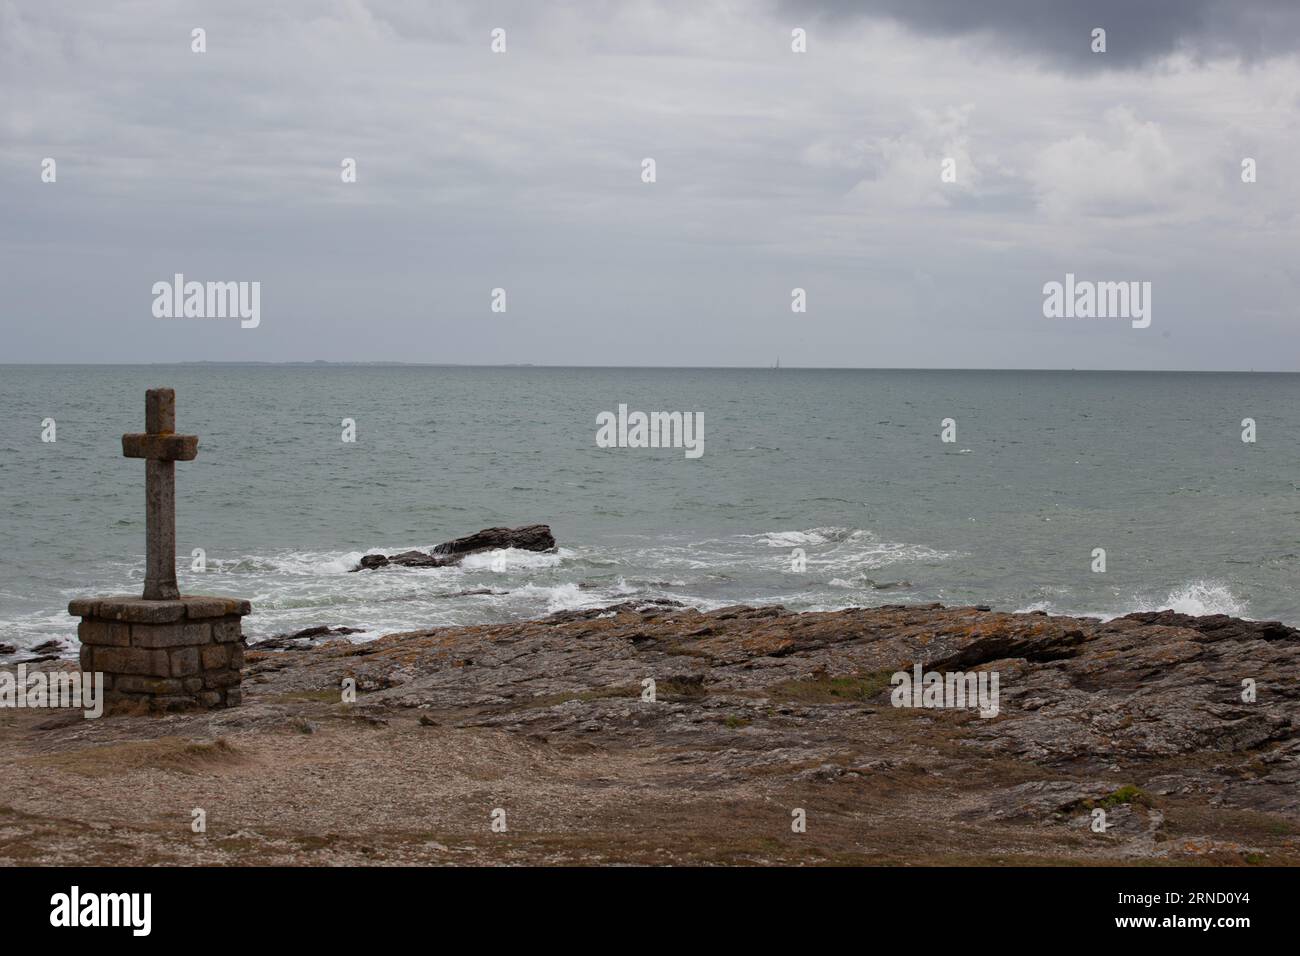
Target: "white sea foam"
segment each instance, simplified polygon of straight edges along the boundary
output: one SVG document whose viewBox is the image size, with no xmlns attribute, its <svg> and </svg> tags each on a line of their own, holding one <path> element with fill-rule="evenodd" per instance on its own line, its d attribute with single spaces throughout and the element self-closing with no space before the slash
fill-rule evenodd
<svg viewBox="0 0 1300 956">
<path fill-rule="evenodd" d="M 568 582 L 549 586 L 545 585 L 527 584 L 514 590 L 510 596 L 513 602 L 525 601 L 528 605 L 543 605 L 547 614 L 568 610 L 576 610 L 600 607 L 610 602 L 609 595 L 601 590 L 583 589 L 575 582 Z"/>
<path fill-rule="evenodd" d="M 808 566 L 810 570 L 819 570 L 831 572 L 852 572 L 858 570 L 876 570 L 897 564 L 919 562 L 932 563 L 947 560 L 951 555 L 921 545 L 889 542 L 878 542 L 862 548 L 844 552 L 834 552 L 824 555 L 808 554 Z"/>
<path fill-rule="evenodd" d="M 839 527 L 817 527 L 803 530 L 763 532 L 756 535 L 739 535 L 738 537 L 759 539 L 772 548 L 788 548 L 806 546 L 816 546 L 856 539 L 869 539 L 874 536 L 869 531 Z"/>
<path fill-rule="evenodd" d="M 545 553 L 513 548 L 507 548 L 467 555 L 460 563 L 460 567 L 468 571 L 482 570 L 511 572 L 520 570 L 556 567 L 567 557 L 571 557 L 573 553 L 562 548 L 556 553 Z"/>
<path fill-rule="evenodd" d="M 787 550 L 798 547 L 808 549 L 807 559 L 809 570 L 843 574 L 859 570 L 872 570 L 903 562 L 940 562 L 952 558 L 951 554 L 917 544 L 901 542 L 881 542 L 870 530 L 839 527 L 818 527 L 797 531 L 776 531 L 738 537 L 757 539 L 771 548 Z M 838 586 L 846 586 L 842 577 Z"/>
<path fill-rule="evenodd" d="M 207 573 L 193 573 L 182 560 L 178 571 L 183 591 L 249 597 L 255 609 L 245 623 L 246 633 L 259 638 L 328 623 L 364 629 L 348 639 L 361 642 L 389 633 L 438 626 L 455 626 L 534 618 L 559 611 L 597 608 L 630 598 L 669 599 L 704 610 L 739 603 L 760 604 L 783 603 L 795 610 L 829 610 L 884 601 L 943 600 L 952 604 L 980 599 L 998 605 L 997 594 L 945 594 L 936 573 L 915 566 L 934 566 L 961 557 L 919 544 L 883 541 L 867 529 L 821 526 L 797 530 L 778 530 L 698 540 L 686 535 L 637 537 L 632 546 L 563 548 L 552 555 L 510 548 L 467 556 L 460 564 L 444 568 L 393 568 L 352 574 L 364 553 L 397 554 L 413 546 L 357 551 L 278 551 L 209 561 Z M 1166 592 L 1101 593 L 1047 586 L 1038 589 L 1034 602 L 1019 610 L 1111 618 L 1137 610 L 1173 609 L 1182 613 L 1246 615 L 1246 604 L 1222 581 L 1193 579 Z M 24 649 L 51 635 L 67 639 L 65 654 L 75 654 L 75 623 L 61 608 L 30 612 L 11 622 Z M 101 578 L 66 595 L 139 589 L 138 561 L 100 566 Z M 788 574 L 790 549 L 806 549 L 807 574 Z"/>
<path fill-rule="evenodd" d="M 1197 580 L 1172 589 L 1162 598 L 1136 595 L 1124 603 L 1119 609 L 1095 610 L 1081 610 L 1065 601 L 1037 600 L 1016 609 L 1019 614 L 1036 611 L 1069 616 L 1096 617 L 1107 621 L 1130 613 L 1169 610 L 1193 616 L 1221 614 L 1237 617 L 1247 617 L 1248 603 L 1235 596 L 1224 582 L 1213 580 Z"/>
<path fill-rule="evenodd" d="M 1241 617 L 1246 615 L 1247 606 L 1245 602 L 1236 597 L 1224 583 L 1217 581 L 1198 580 L 1172 590 L 1158 606 L 1140 608 L 1140 610 L 1154 610 L 1171 609 L 1180 613 L 1197 616 L 1219 614 Z"/>
<path fill-rule="evenodd" d="M 1050 614 L 1063 614 L 1068 612 L 1055 610 L 1055 605 L 1051 602 L 1040 600 L 1023 605 L 1015 609 L 1014 613 L 1021 613 L 1042 612 Z M 1099 616 L 1097 615 L 1083 615 L 1086 616 Z"/>
<path fill-rule="evenodd" d="M 363 554 L 371 552 L 327 552 L 287 551 L 269 555 L 247 555 L 232 559 L 209 559 L 207 574 L 216 573 L 237 575 L 269 573 L 291 575 L 304 575 L 341 574 L 349 572 L 356 568 Z M 188 572 L 183 564 L 177 571 L 183 575 Z M 405 549 L 395 549 L 393 554 Z"/>
<path fill-rule="evenodd" d="M 848 578 L 833 578 L 827 582 L 829 587 L 844 589 L 864 590 L 884 592 L 895 591 L 909 591 L 913 589 L 913 584 L 906 580 L 884 581 L 877 581 L 863 574 Z"/>
</svg>

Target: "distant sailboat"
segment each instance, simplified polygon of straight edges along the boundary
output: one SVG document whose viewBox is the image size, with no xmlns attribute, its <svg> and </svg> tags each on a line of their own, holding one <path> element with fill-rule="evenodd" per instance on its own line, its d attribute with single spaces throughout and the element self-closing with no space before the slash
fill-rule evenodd
<svg viewBox="0 0 1300 956">
<path fill-rule="evenodd" d="M 779 356 L 778 356 L 775 363 L 773 367 L 773 369 L 779 369 L 780 367 L 780 363 Z"/>
</svg>

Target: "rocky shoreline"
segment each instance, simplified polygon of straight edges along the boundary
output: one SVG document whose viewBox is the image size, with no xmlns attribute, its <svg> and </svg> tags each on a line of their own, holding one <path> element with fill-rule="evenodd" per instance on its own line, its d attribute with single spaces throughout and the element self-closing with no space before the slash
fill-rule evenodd
<svg viewBox="0 0 1300 956">
<path fill-rule="evenodd" d="M 779 607 L 735 607 L 706 612 L 665 603 L 630 603 L 525 622 L 408 632 L 357 645 L 328 632 L 247 650 L 242 707 L 207 713 L 119 714 L 92 721 L 67 712 L 0 710 L 0 738 L 10 757 L 0 772 L 0 864 L 27 863 L 801 863 L 1300 864 L 1300 631 L 1280 624 L 1157 612 L 1104 621 L 967 607 L 893 606 L 798 614 Z M 972 708 L 894 707 L 891 674 L 918 666 L 924 671 L 999 674 L 1000 707 L 987 719 Z M 191 832 L 192 809 L 205 809 L 207 833 Z M 355 680 L 356 703 L 341 702 L 340 686 Z M 791 831 L 798 810 L 807 818 L 806 832 Z M 508 828 L 493 831 L 498 809 Z"/>
</svg>

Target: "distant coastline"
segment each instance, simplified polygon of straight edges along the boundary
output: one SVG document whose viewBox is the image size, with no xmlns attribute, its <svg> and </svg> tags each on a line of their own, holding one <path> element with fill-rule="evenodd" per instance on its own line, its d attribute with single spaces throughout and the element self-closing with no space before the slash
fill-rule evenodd
<svg viewBox="0 0 1300 956">
<path fill-rule="evenodd" d="M 78 367 L 121 368 L 265 367 L 276 368 L 418 368 L 602 370 L 611 369 L 704 371 L 711 370 L 744 371 L 772 371 L 773 365 L 621 365 L 591 364 L 410 362 L 384 360 L 360 361 L 309 360 L 266 361 L 248 360 L 202 360 L 195 361 L 131 363 L 127 362 L 0 362 L 0 368 L 55 368 Z M 1004 373 L 1170 375 L 1300 375 L 1300 369 L 1182 369 L 1009 367 L 999 368 L 953 367 L 903 367 L 814 366 L 780 365 L 780 371 L 939 373 Z"/>
</svg>

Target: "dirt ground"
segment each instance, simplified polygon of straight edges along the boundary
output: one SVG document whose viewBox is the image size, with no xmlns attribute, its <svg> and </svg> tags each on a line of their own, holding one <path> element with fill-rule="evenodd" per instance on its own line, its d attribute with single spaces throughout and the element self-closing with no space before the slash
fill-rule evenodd
<svg viewBox="0 0 1300 956">
<path fill-rule="evenodd" d="M 678 608 L 626 606 L 519 624 L 416 632 L 367 644 L 292 642 L 281 650 L 249 650 L 242 707 L 176 714 L 115 713 L 93 721 L 69 711 L 0 709 L 0 865 L 553 864 L 1300 864 L 1295 698 L 1283 694 L 1242 715 L 1223 697 L 1243 666 L 1282 683 L 1300 657 L 1300 641 L 1239 630 L 1216 636 L 1172 622 L 1119 624 L 963 609 L 880 609 L 797 616 L 778 609 L 727 609 L 709 614 Z M 1002 671 L 1002 714 L 989 721 L 970 711 L 895 708 L 885 673 L 913 661 Z M 356 703 L 342 702 L 345 679 L 357 682 Z M 1098 808 L 1107 814 L 1104 833 L 1092 828 Z M 646 679 L 656 681 L 655 700 L 643 699 Z"/>
</svg>

